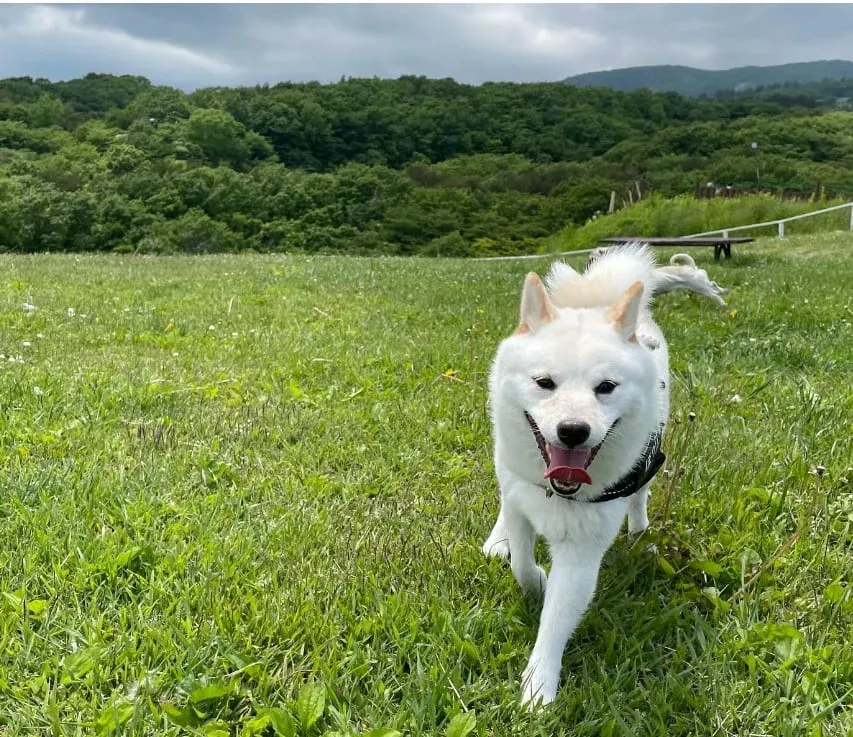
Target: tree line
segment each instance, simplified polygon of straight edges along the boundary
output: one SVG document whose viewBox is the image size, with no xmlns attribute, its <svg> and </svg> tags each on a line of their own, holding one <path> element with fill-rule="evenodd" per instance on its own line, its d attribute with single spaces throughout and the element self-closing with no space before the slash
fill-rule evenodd
<svg viewBox="0 0 853 737">
<path fill-rule="evenodd" d="M 848 134 L 852 114 L 755 95 L 728 99 L 690 99 L 673 93 L 627 92 L 553 84 L 494 83 L 476 86 L 412 76 L 395 80 L 344 79 L 334 84 L 304 84 L 202 89 L 191 93 L 153 84 L 141 77 L 94 74 L 64 82 L 25 78 L 0 80 L 0 248 L 9 251 L 83 251 L 204 252 L 249 250 L 411 254 L 478 255 L 529 252 L 566 226 L 580 225 L 608 207 L 612 190 L 627 198 L 627 191 L 675 196 L 712 181 L 742 189 L 817 191 L 828 196 L 853 194 L 853 144 Z"/>
</svg>

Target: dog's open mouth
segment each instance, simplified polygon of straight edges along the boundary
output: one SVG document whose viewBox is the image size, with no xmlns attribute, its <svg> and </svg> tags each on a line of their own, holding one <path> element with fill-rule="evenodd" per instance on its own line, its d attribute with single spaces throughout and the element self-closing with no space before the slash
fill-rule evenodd
<svg viewBox="0 0 853 737">
<path fill-rule="evenodd" d="M 599 444 L 590 449 L 569 449 L 562 446 L 553 445 L 545 441 L 537 425 L 529 413 L 525 412 L 525 416 L 530 426 L 546 466 L 544 477 L 549 480 L 552 490 L 561 495 L 571 495 L 577 492 L 583 484 L 592 484 L 592 479 L 587 471 L 604 444 L 619 423 L 618 417 L 613 423 Z"/>
<path fill-rule="evenodd" d="M 554 445 L 548 444 L 548 464 L 544 477 L 549 480 L 554 490 L 563 493 L 575 493 L 582 484 L 591 484 L 592 480 L 587 470 L 595 458 L 603 444 L 603 441 L 591 449 L 569 449 Z"/>
</svg>

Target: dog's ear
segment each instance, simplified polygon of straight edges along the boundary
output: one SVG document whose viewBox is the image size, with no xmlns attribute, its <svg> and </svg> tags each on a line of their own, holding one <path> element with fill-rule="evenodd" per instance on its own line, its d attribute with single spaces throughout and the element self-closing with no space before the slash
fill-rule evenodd
<svg viewBox="0 0 853 737">
<path fill-rule="evenodd" d="M 611 322 L 618 333 L 626 340 L 636 342 L 635 331 L 644 289 L 642 282 L 638 281 L 630 286 L 619 302 L 608 310 L 606 317 Z"/>
<path fill-rule="evenodd" d="M 516 334 L 536 331 L 543 325 L 556 318 L 556 310 L 539 276 L 531 271 L 527 276 L 524 283 L 521 300 L 520 317 L 519 325 Z"/>
</svg>

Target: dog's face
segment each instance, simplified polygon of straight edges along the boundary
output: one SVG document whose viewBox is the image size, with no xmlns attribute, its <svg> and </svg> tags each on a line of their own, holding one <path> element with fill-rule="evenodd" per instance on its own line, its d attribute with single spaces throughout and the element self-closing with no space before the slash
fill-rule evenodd
<svg viewBox="0 0 853 737">
<path fill-rule="evenodd" d="M 550 460 L 546 475 L 556 485 L 572 486 L 592 482 L 586 470 L 606 443 L 637 426 L 636 418 L 645 416 L 650 402 L 656 401 L 654 365 L 648 351 L 636 343 L 635 330 L 643 286 L 638 283 L 630 288 L 619 304 L 607 309 L 558 309 L 553 307 L 541 282 L 535 275 L 529 275 L 523 293 L 520 326 L 512 340 L 513 349 L 504 352 L 501 373 L 502 392 L 534 421 L 547 444 Z"/>
</svg>

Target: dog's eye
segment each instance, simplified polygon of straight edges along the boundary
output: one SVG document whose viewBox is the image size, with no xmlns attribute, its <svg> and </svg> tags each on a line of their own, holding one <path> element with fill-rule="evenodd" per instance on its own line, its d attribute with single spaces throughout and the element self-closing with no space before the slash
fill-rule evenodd
<svg viewBox="0 0 853 737">
<path fill-rule="evenodd" d="M 534 380 L 535 382 L 540 388 L 548 390 L 552 390 L 556 388 L 556 385 L 552 378 L 546 376 L 541 377 L 535 377 Z"/>
<path fill-rule="evenodd" d="M 611 394 L 617 387 L 619 383 L 609 380 L 605 380 L 596 386 L 594 390 L 596 394 Z"/>
</svg>

